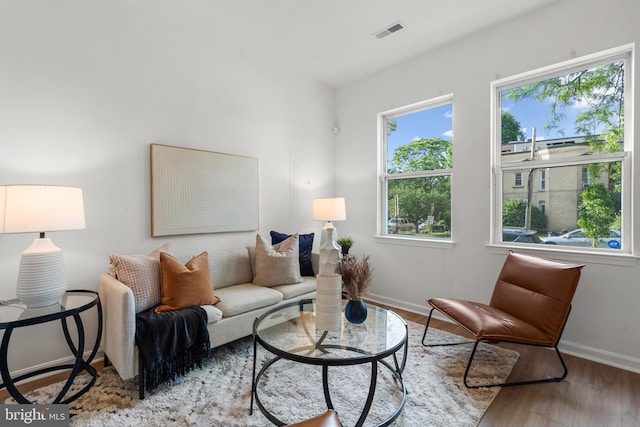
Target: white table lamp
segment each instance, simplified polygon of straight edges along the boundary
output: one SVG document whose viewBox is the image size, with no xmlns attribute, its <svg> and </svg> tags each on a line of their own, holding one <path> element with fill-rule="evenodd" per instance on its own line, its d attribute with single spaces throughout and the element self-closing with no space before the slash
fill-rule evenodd
<svg viewBox="0 0 640 427">
<path fill-rule="evenodd" d="M 331 221 L 341 221 L 346 220 L 345 198 L 321 198 L 319 199 L 314 199 L 313 212 L 313 219 L 317 221 L 327 221 L 322 231 L 319 250 L 320 256 L 319 269 L 320 274 L 329 274 L 336 273 L 340 255 L 341 248 L 337 243 L 337 232 Z"/>
<path fill-rule="evenodd" d="M 39 236 L 28 249 L 22 252 L 15 295 L 28 307 L 43 307 L 57 303 L 66 290 L 67 284 L 62 250 L 54 245 L 50 238 L 45 238 L 45 232 L 85 229 L 85 220 L 82 190 L 80 188 L 42 185 L 9 185 L 0 187 L 0 233 L 39 233 Z"/>
</svg>

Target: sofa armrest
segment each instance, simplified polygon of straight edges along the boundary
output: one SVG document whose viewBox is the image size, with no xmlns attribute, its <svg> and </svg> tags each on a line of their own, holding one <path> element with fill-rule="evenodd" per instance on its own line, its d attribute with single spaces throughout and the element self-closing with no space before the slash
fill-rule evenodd
<svg viewBox="0 0 640 427">
<path fill-rule="evenodd" d="M 311 258 L 312 268 L 316 276 L 318 275 L 319 271 L 319 253 L 313 252 L 311 254 Z"/>
<path fill-rule="evenodd" d="M 132 378 L 136 375 L 136 358 L 134 358 L 136 321 L 135 310 L 135 302 L 132 290 L 117 279 L 107 274 L 100 274 L 98 290 L 103 310 L 103 324 L 102 347 L 109 360 L 118 372 L 122 379 L 126 380 Z"/>
</svg>

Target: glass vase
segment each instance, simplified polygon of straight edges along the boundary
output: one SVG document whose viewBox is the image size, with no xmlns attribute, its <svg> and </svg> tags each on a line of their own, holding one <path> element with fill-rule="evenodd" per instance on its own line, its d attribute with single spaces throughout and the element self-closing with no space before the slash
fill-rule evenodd
<svg viewBox="0 0 640 427">
<path fill-rule="evenodd" d="M 361 324 L 366 320 L 367 316 L 367 307 L 365 303 L 360 299 L 355 300 L 353 299 L 349 299 L 345 306 L 345 316 L 346 320 L 353 324 Z"/>
</svg>

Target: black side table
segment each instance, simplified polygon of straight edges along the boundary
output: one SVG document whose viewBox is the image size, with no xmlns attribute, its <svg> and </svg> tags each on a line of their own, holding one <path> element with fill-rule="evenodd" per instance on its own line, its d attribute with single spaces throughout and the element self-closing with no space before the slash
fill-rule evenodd
<svg viewBox="0 0 640 427">
<path fill-rule="evenodd" d="M 0 308 L 0 329 L 4 331 L 0 347 L 0 373 L 3 382 L 0 388 L 6 388 L 10 394 L 18 403 L 31 404 L 17 388 L 14 384 L 29 378 L 54 371 L 71 369 L 68 379 L 52 403 L 57 404 L 66 404 L 78 398 L 91 388 L 97 379 L 98 374 L 96 369 L 90 365 L 96 354 L 100 343 L 102 331 L 102 309 L 97 292 L 88 290 L 72 290 L 65 293 L 58 304 L 39 308 L 28 308 L 18 300 L 2 301 Z M 11 336 L 14 329 L 38 325 L 60 319 L 66 341 L 75 359 L 74 363 L 51 366 L 31 372 L 12 378 L 8 366 L 7 358 Z M 80 313 L 88 310 L 96 306 L 98 318 L 98 328 L 96 340 L 91 353 L 88 358 L 84 360 L 85 342 L 85 332 Z M 71 396 L 65 399 L 66 395 L 78 374 L 85 370 L 92 377 L 91 381 L 80 390 Z M 70 334 L 68 322 L 72 317 L 77 333 L 77 347 Z"/>
</svg>

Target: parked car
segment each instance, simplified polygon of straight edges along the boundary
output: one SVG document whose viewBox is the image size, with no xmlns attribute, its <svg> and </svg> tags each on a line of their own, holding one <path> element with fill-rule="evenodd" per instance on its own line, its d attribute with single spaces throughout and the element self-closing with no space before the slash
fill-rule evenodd
<svg viewBox="0 0 640 427">
<path fill-rule="evenodd" d="M 545 244 L 562 245 L 586 247 L 593 247 L 591 239 L 587 238 L 582 229 L 577 229 L 558 236 L 542 238 L 542 240 Z M 610 236 L 598 240 L 597 247 L 617 249 L 621 249 L 621 234 L 619 230 L 610 229 Z"/>
<path fill-rule="evenodd" d="M 415 224 L 414 224 L 406 219 L 400 218 L 393 218 L 388 221 L 388 233 L 392 233 L 394 234 L 398 232 L 408 232 L 415 233 Z"/>
<path fill-rule="evenodd" d="M 502 238 L 503 242 L 530 243 L 542 243 L 542 240 L 538 236 L 536 230 L 529 230 L 517 227 L 503 227 L 503 234 Z"/>
</svg>

